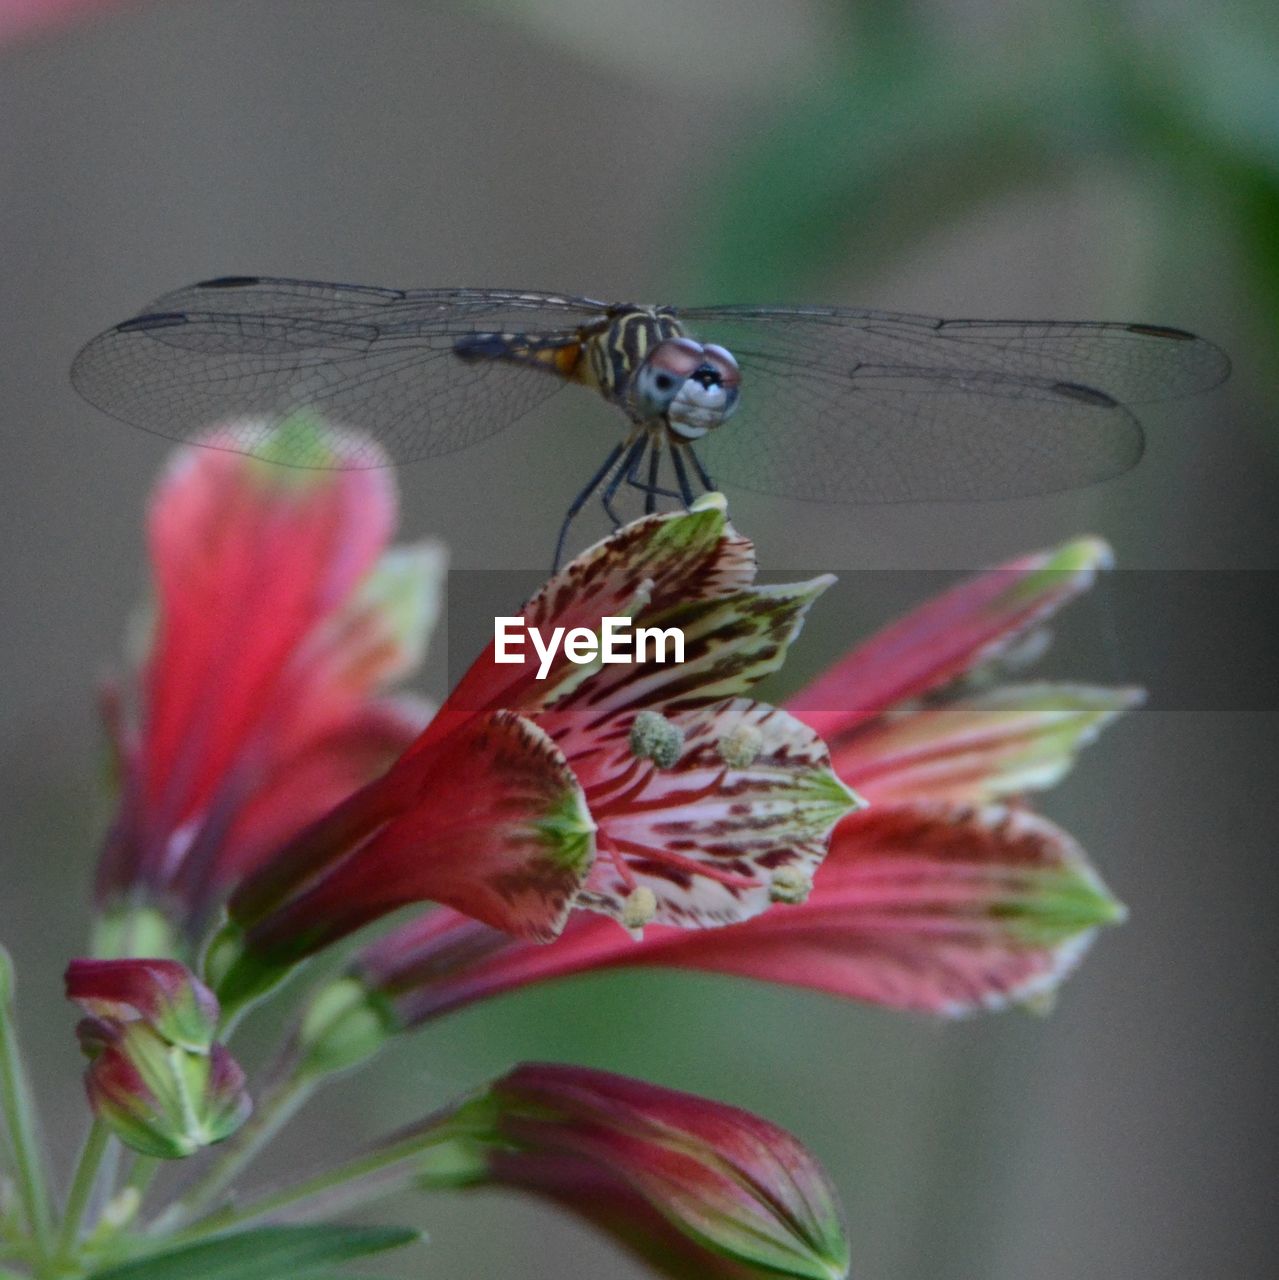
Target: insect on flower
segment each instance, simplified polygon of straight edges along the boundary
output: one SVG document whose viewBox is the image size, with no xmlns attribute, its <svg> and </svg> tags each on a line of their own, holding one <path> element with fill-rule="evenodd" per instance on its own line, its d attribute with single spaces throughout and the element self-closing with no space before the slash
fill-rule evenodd
<svg viewBox="0 0 1279 1280">
<path fill-rule="evenodd" d="M 1183 330 L 1142 323 L 951 320 L 827 306 L 651 306 L 505 289 L 396 289 L 238 276 L 208 280 L 168 294 L 90 342 L 75 359 L 71 380 L 86 399 L 115 418 L 166 437 L 187 440 L 215 422 L 227 422 L 233 448 L 298 466 L 333 465 L 310 455 L 307 430 L 291 446 L 278 429 L 293 417 L 317 414 L 378 442 L 363 465 L 410 461 L 462 450 L 503 429 L 569 382 L 591 388 L 624 415 L 627 427 L 567 509 L 554 552 L 558 568 L 573 519 L 596 494 L 615 527 L 621 523 L 614 506 L 624 485 L 640 492 L 650 513 L 662 498 L 691 504 L 696 486 L 712 491 L 712 474 L 747 489 L 822 502 L 976 500 L 1049 493 L 1110 478 L 1134 466 L 1144 452 L 1144 432 L 1131 406 L 1199 392 L 1221 383 L 1230 369 L 1224 352 Z"/>
</svg>

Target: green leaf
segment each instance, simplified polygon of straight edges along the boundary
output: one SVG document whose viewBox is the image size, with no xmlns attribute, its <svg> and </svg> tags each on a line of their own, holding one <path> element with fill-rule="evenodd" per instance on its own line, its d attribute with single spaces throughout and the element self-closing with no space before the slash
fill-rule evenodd
<svg viewBox="0 0 1279 1280">
<path fill-rule="evenodd" d="M 327 1268 L 340 1263 L 417 1242 L 422 1233 L 405 1228 L 316 1225 L 312 1226 L 280 1226 L 256 1228 L 173 1249 L 94 1272 L 88 1280 L 338 1280 Z"/>
</svg>

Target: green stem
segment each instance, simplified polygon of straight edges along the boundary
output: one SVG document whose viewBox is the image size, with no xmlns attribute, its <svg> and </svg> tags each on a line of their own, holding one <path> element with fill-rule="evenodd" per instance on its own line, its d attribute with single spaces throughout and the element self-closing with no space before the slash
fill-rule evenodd
<svg viewBox="0 0 1279 1280">
<path fill-rule="evenodd" d="M 14 1159 L 16 1179 L 29 1226 L 41 1255 L 46 1255 L 50 1249 L 52 1214 L 47 1180 L 35 1130 L 34 1111 L 30 1089 L 21 1059 L 13 1016 L 12 989 L 12 969 L 7 952 L 0 948 L 0 1107 L 9 1132 Z"/>
<path fill-rule="evenodd" d="M 86 1139 L 68 1196 L 67 1204 L 58 1244 L 58 1257 L 69 1260 L 75 1254 L 84 1220 L 111 1136 L 110 1130 L 101 1120 L 95 1119 Z"/>
<path fill-rule="evenodd" d="M 457 1137 L 457 1132 L 447 1123 L 454 1113 L 450 1111 L 443 1115 L 440 1127 L 435 1133 L 417 1131 L 400 1141 L 357 1157 L 310 1178 L 270 1193 L 244 1207 L 224 1210 L 209 1216 L 179 1234 L 177 1240 L 185 1243 L 229 1230 L 307 1202 L 309 1213 L 321 1212 L 324 1216 L 381 1198 L 402 1188 L 416 1172 L 411 1169 L 409 1179 L 382 1177 L 397 1166 L 416 1159 L 427 1150 Z"/>
<path fill-rule="evenodd" d="M 156 1158 L 143 1155 L 137 1155 L 134 1160 L 126 1181 L 126 1186 L 137 1191 L 140 1197 L 144 1196 L 160 1167 L 160 1161 Z"/>
</svg>

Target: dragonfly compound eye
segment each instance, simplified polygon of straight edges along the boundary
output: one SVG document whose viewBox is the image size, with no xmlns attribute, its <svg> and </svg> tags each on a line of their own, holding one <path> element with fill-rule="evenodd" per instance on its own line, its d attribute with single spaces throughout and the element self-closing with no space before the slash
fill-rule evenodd
<svg viewBox="0 0 1279 1280">
<path fill-rule="evenodd" d="M 702 347 L 700 362 L 687 377 L 673 399 L 667 412 L 668 420 L 676 434 L 686 439 L 696 439 L 725 421 L 737 407 L 740 377 L 736 360 L 726 349 L 713 345 Z"/>
<path fill-rule="evenodd" d="M 635 404 L 642 417 L 652 418 L 664 415 L 687 381 L 705 363 L 705 353 L 701 345 L 684 338 L 673 338 L 661 343 L 653 349 L 637 370 L 632 385 L 632 394 Z"/>
</svg>

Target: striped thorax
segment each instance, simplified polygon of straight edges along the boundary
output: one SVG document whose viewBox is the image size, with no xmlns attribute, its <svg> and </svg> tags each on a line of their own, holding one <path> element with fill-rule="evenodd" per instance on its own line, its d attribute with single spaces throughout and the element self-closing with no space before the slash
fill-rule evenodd
<svg viewBox="0 0 1279 1280">
<path fill-rule="evenodd" d="M 698 343 L 686 335 L 673 313 L 665 308 L 616 305 L 598 325 L 562 334 L 479 333 L 458 341 L 454 351 L 466 360 L 492 359 L 538 366 L 563 378 L 595 388 L 603 398 L 621 408 L 637 426 L 668 431 L 675 442 L 696 440 L 729 418 L 737 406 L 740 377 L 735 358 L 722 346 Z"/>
</svg>

